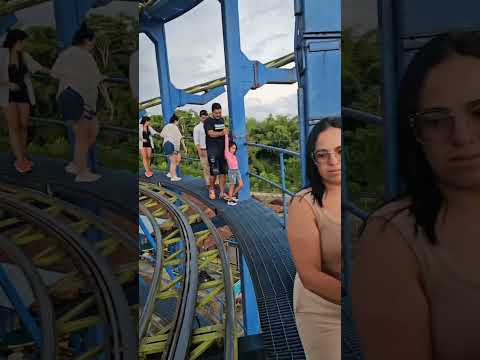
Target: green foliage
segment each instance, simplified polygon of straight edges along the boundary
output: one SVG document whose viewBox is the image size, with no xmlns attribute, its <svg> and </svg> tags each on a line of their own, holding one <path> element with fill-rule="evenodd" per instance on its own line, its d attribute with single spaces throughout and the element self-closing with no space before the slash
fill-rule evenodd
<svg viewBox="0 0 480 360">
<path fill-rule="evenodd" d="M 349 198 L 364 210 L 371 211 L 382 202 L 384 186 L 383 141 L 382 128 L 358 123 L 348 123 L 344 125 L 346 137 L 348 182 Z M 376 31 L 368 32 L 356 38 L 352 35 L 351 30 L 347 30 L 343 33 L 342 54 L 342 102 L 344 106 L 371 113 L 382 115 L 382 108 L 380 100 L 381 90 L 380 80 L 381 76 L 378 37 Z"/>
<path fill-rule="evenodd" d="M 87 18 L 88 25 L 96 32 L 96 48 L 93 54 L 102 74 L 112 77 L 128 78 L 130 56 L 138 47 L 138 18 L 123 16 L 110 17 L 101 15 L 92 15 Z M 138 109 L 128 84 L 111 84 L 105 83 L 101 86 L 107 91 L 100 91 L 97 116 L 101 124 L 137 130 Z M 138 168 L 137 159 L 138 147 L 136 131 L 133 135 L 120 135 L 102 131 L 97 142 L 99 160 L 103 166 L 112 167 L 127 168 L 135 172 Z M 25 50 L 41 64 L 47 68 L 51 68 L 59 53 L 55 30 L 51 27 L 41 26 L 33 26 L 26 29 L 29 35 Z M 70 147 L 66 139 L 66 132 L 64 128 L 54 125 L 38 128 L 34 141 L 28 150 L 32 153 L 62 158 L 70 158 Z M 33 83 L 37 102 L 32 115 L 43 118 L 52 119 L 59 119 L 56 99 L 58 84 L 54 79 L 42 80 L 34 79 Z M 0 118 L 1 127 L 0 134 L 0 149 L 8 150 L 8 139 L 2 114 Z"/>
</svg>

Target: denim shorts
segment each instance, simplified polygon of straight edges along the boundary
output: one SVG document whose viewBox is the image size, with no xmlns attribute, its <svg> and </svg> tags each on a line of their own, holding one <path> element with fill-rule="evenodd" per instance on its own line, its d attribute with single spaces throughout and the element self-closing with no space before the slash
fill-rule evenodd
<svg viewBox="0 0 480 360">
<path fill-rule="evenodd" d="M 175 148 L 172 142 L 166 141 L 163 146 L 164 154 L 168 156 L 169 156 L 175 153 Z"/>
<path fill-rule="evenodd" d="M 228 175 L 229 183 L 235 185 L 239 183 L 241 179 L 240 169 L 229 169 L 228 171 Z"/>
<path fill-rule="evenodd" d="M 58 99 L 59 107 L 60 112 L 64 121 L 77 121 L 83 118 L 88 120 L 93 119 L 96 114 L 92 111 L 87 109 L 85 105 L 84 101 L 81 95 L 76 91 L 69 87 L 62 91 Z"/>
</svg>

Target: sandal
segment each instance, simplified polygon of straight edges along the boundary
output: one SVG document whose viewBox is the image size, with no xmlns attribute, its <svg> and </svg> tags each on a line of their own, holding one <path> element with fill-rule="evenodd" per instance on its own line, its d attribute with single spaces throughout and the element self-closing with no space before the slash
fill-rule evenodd
<svg viewBox="0 0 480 360">
<path fill-rule="evenodd" d="M 17 162 L 17 160 L 14 164 L 14 166 L 18 173 L 23 174 L 31 171 L 32 170 L 30 166 L 29 165 L 22 162 Z"/>
<path fill-rule="evenodd" d="M 209 199 L 211 200 L 215 200 L 216 198 L 215 192 L 213 189 L 209 191 Z"/>
<path fill-rule="evenodd" d="M 155 174 L 152 172 L 145 172 L 144 175 L 145 173 L 145 177 L 150 178 Z"/>
</svg>

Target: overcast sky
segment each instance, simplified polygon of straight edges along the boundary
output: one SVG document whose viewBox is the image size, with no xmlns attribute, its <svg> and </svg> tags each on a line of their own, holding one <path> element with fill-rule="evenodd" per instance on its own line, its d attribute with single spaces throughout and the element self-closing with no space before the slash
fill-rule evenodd
<svg viewBox="0 0 480 360">
<path fill-rule="evenodd" d="M 204 0 L 203 2 L 184 15 L 166 24 L 167 45 L 169 54 L 171 81 L 179 88 L 183 88 L 220 77 L 225 75 L 220 6 L 218 0 Z M 250 59 L 265 62 L 277 58 L 293 51 L 293 31 L 294 27 L 293 0 L 239 0 L 241 42 L 243 51 Z M 254 91 L 250 91 L 245 98 L 246 115 L 262 119 L 271 113 L 276 114 L 297 115 L 296 83 L 291 85 L 266 85 Z M 153 45 L 142 33 L 139 40 L 140 52 L 140 101 L 159 96 L 159 92 L 156 63 Z M 342 20 L 344 25 L 353 26 L 363 32 L 375 26 L 376 18 L 376 0 L 342 0 L 343 13 Z M 53 8 L 52 3 L 48 2 L 17 13 L 21 26 L 38 25 L 54 25 Z M 121 12 L 137 17 L 137 2 L 113 1 L 110 5 L 90 11 L 112 16 Z M 225 94 L 214 100 L 223 104 L 226 113 L 228 113 L 227 95 Z M 159 106 L 148 110 L 153 114 L 162 112 Z M 185 106 L 198 110 L 207 106 Z"/>
<path fill-rule="evenodd" d="M 170 72 L 172 81 L 176 87 L 182 88 L 224 76 L 225 72 L 220 5 L 217 0 L 206 0 L 186 14 L 166 24 L 167 47 L 169 52 Z M 241 41 L 243 51 L 250 59 L 265 62 L 280 57 L 293 51 L 293 36 L 294 20 L 292 0 L 241 0 L 239 4 Z M 260 120 L 270 113 L 277 114 L 293 115 L 297 114 L 296 84 L 291 85 L 268 85 L 248 93 L 245 100 L 247 116 L 253 116 Z M 145 100 L 158 96 L 159 92 L 158 83 L 151 80 L 157 78 L 157 73 L 153 45 L 143 33 L 140 37 L 140 99 Z M 215 100 L 221 103 L 228 114 L 227 94 L 223 94 Z M 210 104 L 203 106 L 185 106 L 192 109 L 210 108 Z M 161 113 L 160 106 L 150 109 L 150 113 Z"/>
<path fill-rule="evenodd" d="M 217 0 L 206 0 L 186 14 L 166 24 L 167 45 L 169 54 L 171 80 L 177 88 L 183 88 L 220 77 L 225 76 L 220 5 Z M 250 59 L 265 62 L 280 57 L 293 51 L 293 39 L 294 25 L 293 0 L 239 0 L 241 42 L 243 51 Z M 249 92 L 245 98 L 246 114 L 261 120 L 270 114 L 297 115 L 297 105 L 296 84 L 290 85 L 266 85 L 259 89 Z M 153 45 L 147 37 L 142 34 L 139 41 L 140 51 L 140 100 L 146 100 L 159 96 L 156 65 Z M 358 29 L 363 32 L 373 27 L 376 19 L 376 0 L 342 0 L 344 9 L 343 22 Z M 223 94 L 215 100 L 221 103 L 228 114 L 227 94 Z M 210 103 L 203 106 L 184 106 L 198 111 L 203 108 L 210 108 Z M 161 107 L 157 106 L 148 110 L 153 114 L 161 113 Z"/>
</svg>

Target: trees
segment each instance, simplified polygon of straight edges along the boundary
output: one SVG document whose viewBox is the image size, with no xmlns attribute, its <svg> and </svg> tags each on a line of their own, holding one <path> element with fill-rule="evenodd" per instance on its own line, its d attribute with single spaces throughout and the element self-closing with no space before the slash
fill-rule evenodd
<svg viewBox="0 0 480 360">
<path fill-rule="evenodd" d="M 123 16 L 110 17 L 99 15 L 90 15 L 87 20 L 88 24 L 96 33 L 97 46 L 93 54 L 102 73 L 111 77 L 128 78 L 130 54 L 137 50 L 138 34 L 138 18 Z M 97 117 L 102 125 L 109 125 L 136 130 L 137 124 L 138 108 L 127 84 L 106 84 L 99 100 Z M 138 170 L 136 153 L 138 149 L 136 131 L 131 135 L 101 131 L 98 143 L 100 161 L 106 166 L 113 167 L 129 168 L 136 172 Z M 50 69 L 59 53 L 55 30 L 51 27 L 41 26 L 33 26 L 25 29 L 29 36 L 25 50 L 44 66 Z M 41 153 L 49 156 L 65 158 L 69 155 L 69 146 L 66 140 L 66 132 L 63 126 L 45 124 L 38 122 L 46 131 L 37 131 L 34 141 L 30 146 L 31 153 Z M 56 99 L 58 84 L 54 79 L 34 79 L 33 83 L 37 101 L 32 115 L 40 118 L 53 119 L 59 119 Z M 0 148 L 7 148 L 6 131 L 0 131 Z"/>
</svg>

